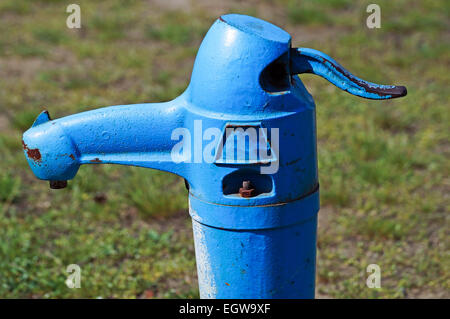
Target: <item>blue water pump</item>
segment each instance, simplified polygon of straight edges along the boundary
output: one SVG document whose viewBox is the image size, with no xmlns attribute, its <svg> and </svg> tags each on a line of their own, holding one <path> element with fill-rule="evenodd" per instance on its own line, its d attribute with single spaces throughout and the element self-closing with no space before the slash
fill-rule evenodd
<svg viewBox="0 0 450 319">
<path fill-rule="evenodd" d="M 317 166 L 315 103 L 297 75 L 304 73 L 317 74 L 351 94 L 370 99 L 389 99 L 406 95 L 406 87 L 373 84 L 355 77 L 327 55 L 312 49 L 291 47 L 291 37 L 287 32 L 265 21 L 245 15 L 229 14 L 219 18 L 208 31 L 197 54 L 189 86 L 183 94 L 170 102 L 112 106 L 52 120 L 44 110 L 23 136 L 23 148 L 29 164 L 37 178 L 50 181 L 51 188 L 62 188 L 75 176 L 81 164 L 122 164 L 158 169 L 176 174 L 185 179 L 189 192 L 189 211 L 192 218 L 200 293 L 201 298 L 313 298 L 315 289 L 316 234 L 319 205 L 319 188 Z"/>
</svg>

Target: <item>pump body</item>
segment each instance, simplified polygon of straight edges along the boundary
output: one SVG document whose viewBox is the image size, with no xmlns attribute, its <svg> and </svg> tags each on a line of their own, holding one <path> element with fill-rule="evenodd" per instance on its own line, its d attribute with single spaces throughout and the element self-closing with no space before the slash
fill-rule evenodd
<svg viewBox="0 0 450 319">
<path fill-rule="evenodd" d="M 384 99 L 407 95 L 404 87 L 378 85 L 364 81 L 352 75 L 327 55 L 311 49 L 292 49 L 290 35 L 272 24 L 249 16 L 231 14 L 220 17 L 207 33 L 198 52 L 189 86 L 184 93 L 172 101 L 162 103 L 125 105 L 103 108 L 53 120 L 44 111 L 23 137 L 24 152 L 33 171 L 39 179 L 48 180 L 56 187 L 73 178 L 82 164 L 121 164 L 153 168 L 177 174 L 186 180 L 189 188 L 189 211 L 192 219 L 201 298 L 314 298 L 317 216 L 319 209 L 319 192 L 317 166 L 315 105 L 297 74 L 314 72 L 350 93 L 367 98 Z"/>
</svg>

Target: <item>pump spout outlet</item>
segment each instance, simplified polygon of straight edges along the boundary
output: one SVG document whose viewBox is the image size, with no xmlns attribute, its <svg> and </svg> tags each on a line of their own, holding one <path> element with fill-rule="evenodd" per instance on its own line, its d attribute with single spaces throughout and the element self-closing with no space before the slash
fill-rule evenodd
<svg viewBox="0 0 450 319">
<path fill-rule="evenodd" d="M 24 152 L 30 166 L 37 178 L 50 181 L 50 187 L 55 189 L 64 188 L 69 180 L 75 176 L 80 166 L 84 164 L 120 164 L 153 168 L 180 174 L 180 170 L 183 163 L 176 164 L 171 158 L 171 150 L 176 142 L 171 139 L 172 130 L 183 125 L 183 99 L 178 98 L 170 102 L 146 104 L 122 105 L 102 108 L 73 115 L 54 120 L 50 119 L 48 112 L 44 111 L 38 117 L 32 127 L 23 134 L 23 146 Z"/>
</svg>

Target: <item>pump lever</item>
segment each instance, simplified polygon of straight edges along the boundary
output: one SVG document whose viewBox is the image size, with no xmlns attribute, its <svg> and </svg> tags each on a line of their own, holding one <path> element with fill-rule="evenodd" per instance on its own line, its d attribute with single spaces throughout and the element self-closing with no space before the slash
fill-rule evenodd
<svg viewBox="0 0 450 319">
<path fill-rule="evenodd" d="M 291 63 L 290 67 L 292 75 L 304 73 L 310 73 L 318 75 L 324 78 L 339 88 L 352 94 L 361 97 L 369 99 L 390 99 L 404 96 L 408 93 L 405 86 L 381 85 L 365 81 L 355 76 L 326 54 L 316 50 L 308 48 L 291 48 Z"/>
</svg>

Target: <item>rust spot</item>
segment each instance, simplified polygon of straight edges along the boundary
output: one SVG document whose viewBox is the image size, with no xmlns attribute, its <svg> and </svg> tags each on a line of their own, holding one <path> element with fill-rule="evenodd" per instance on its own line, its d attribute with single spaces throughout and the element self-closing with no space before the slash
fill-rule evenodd
<svg viewBox="0 0 450 319">
<path fill-rule="evenodd" d="M 75 158 L 73 154 L 70 154 L 69 157 L 73 160 L 75 160 Z"/>
<path fill-rule="evenodd" d="M 241 197 L 248 198 L 252 197 L 256 195 L 256 191 L 255 190 L 251 185 L 250 181 L 244 181 L 243 184 L 243 188 L 242 186 L 239 190 L 239 195 L 240 193 Z"/>
<path fill-rule="evenodd" d="M 230 284 L 225 282 L 226 285 L 229 286 L 230 286 Z"/>
<path fill-rule="evenodd" d="M 26 151 L 28 157 L 33 160 L 39 162 L 41 161 L 41 154 L 38 148 L 32 149 L 28 148 L 27 144 L 22 140 L 23 149 Z"/>
<path fill-rule="evenodd" d="M 27 156 L 36 161 L 40 161 L 41 159 L 41 155 L 39 149 L 35 148 L 37 149 L 27 149 Z"/>
<path fill-rule="evenodd" d="M 239 195 L 240 193 L 241 197 L 246 198 L 254 197 L 255 195 L 255 190 L 253 189 L 246 190 L 242 188 L 239 189 Z"/>
<path fill-rule="evenodd" d="M 101 163 L 102 162 L 99 158 L 95 158 L 91 160 L 90 161 L 90 162 L 95 163 Z"/>
</svg>

